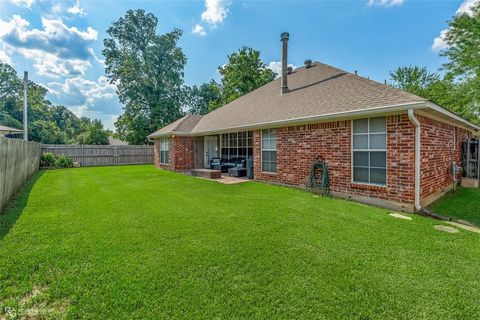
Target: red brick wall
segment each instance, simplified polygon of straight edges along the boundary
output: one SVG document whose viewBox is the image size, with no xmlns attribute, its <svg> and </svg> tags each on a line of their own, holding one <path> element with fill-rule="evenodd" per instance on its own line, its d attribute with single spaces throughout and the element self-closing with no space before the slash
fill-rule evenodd
<svg viewBox="0 0 480 320">
<path fill-rule="evenodd" d="M 407 204 L 414 204 L 414 127 L 406 115 L 387 116 L 387 186 L 375 186 L 355 183 L 351 183 L 351 120 L 277 128 L 277 173 L 261 173 L 260 145 L 261 141 L 261 130 L 254 131 L 254 175 L 257 180 L 304 187 L 308 178 L 310 165 L 319 159 L 324 159 L 328 163 L 332 191 L 355 195 L 372 197 Z M 466 134 L 465 130 L 456 128 L 455 141 L 452 126 L 418 115 L 422 130 L 421 169 L 421 198 L 424 198 L 443 189 L 452 183 L 451 165 L 453 161 L 460 162 L 461 140 Z M 159 167 L 176 171 L 191 170 L 194 165 L 194 142 L 192 137 L 175 137 L 170 139 L 169 164 L 159 164 L 159 139 L 154 142 L 154 162 Z"/>
<path fill-rule="evenodd" d="M 259 130 L 254 132 L 254 148 L 255 178 L 259 180 L 298 186 L 304 186 L 308 177 L 310 165 L 318 159 L 323 158 L 329 166 L 330 180 L 332 191 L 362 196 L 370 196 L 392 201 L 406 203 L 413 203 L 414 199 L 414 128 L 406 115 L 387 116 L 387 187 L 351 183 L 351 121 L 339 121 L 317 124 L 277 128 L 277 173 L 261 173 L 260 150 L 261 135 Z"/>
<path fill-rule="evenodd" d="M 452 162 L 456 162 L 459 166 L 461 163 L 461 141 L 467 135 L 467 131 L 432 119 L 421 116 L 417 116 L 421 124 L 421 199 L 427 197 L 453 184 L 452 166 Z"/>
<path fill-rule="evenodd" d="M 177 171 L 181 171 L 190 170 L 193 168 L 194 154 L 193 137 L 182 137 L 176 136 L 169 139 L 169 164 L 160 164 L 160 152 L 159 148 L 160 144 L 160 140 L 155 140 L 154 145 L 154 164 L 158 167 L 170 170 Z"/>
</svg>

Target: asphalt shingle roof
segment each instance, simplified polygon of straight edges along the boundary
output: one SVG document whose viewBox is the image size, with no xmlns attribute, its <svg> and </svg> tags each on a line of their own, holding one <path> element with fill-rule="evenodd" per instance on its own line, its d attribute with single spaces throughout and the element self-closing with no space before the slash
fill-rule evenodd
<svg viewBox="0 0 480 320">
<path fill-rule="evenodd" d="M 148 137 L 152 138 L 152 137 L 164 135 L 168 134 L 181 133 L 190 133 L 192 130 L 202 117 L 203 116 L 197 115 L 193 115 L 189 114 L 185 116 L 160 129 L 148 136 Z"/>
<path fill-rule="evenodd" d="M 424 98 L 396 89 L 319 62 L 314 62 L 311 68 L 302 67 L 295 70 L 288 77 L 289 92 L 282 95 L 281 90 L 280 78 L 273 81 L 207 114 L 200 118 L 194 118 L 197 122 L 191 127 L 190 134 L 198 134 L 217 131 L 230 130 L 247 126 L 252 126 L 304 118 L 321 116 L 397 105 L 426 102 Z M 163 132 L 164 133 L 179 125 L 184 117 L 154 133 L 151 137 Z"/>
<path fill-rule="evenodd" d="M 9 127 L 2 125 L 0 125 L 0 132 L 9 132 L 18 133 L 23 132 L 23 130 Z"/>
</svg>

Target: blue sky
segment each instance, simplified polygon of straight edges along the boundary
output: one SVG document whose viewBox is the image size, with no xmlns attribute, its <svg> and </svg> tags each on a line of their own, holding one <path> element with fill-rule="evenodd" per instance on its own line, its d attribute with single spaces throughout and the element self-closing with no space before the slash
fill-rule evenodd
<svg viewBox="0 0 480 320">
<path fill-rule="evenodd" d="M 31 78 L 49 88 L 49 99 L 56 104 L 64 104 L 77 114 L 101 119 L 110 129 L 123 108 L 115 93 L 115 86 L 108 84 L 104 76 L 103 57 L 101 53 L 107 27 L 130 9 L 142 8 L 156 15 L 159 19 L 158 32 L 165 33 L 176 27 L 182 29 L 184 33 L 179 44 L 188 58 L 185 70 L 185 82 L 189 85 L 220 79 L 216 67 L 225 63 L 228 54 L 245 45 L 260 50 L 264 61 L 276 69 L 280 60 L 280 32 L 290 32 L 289 63 L 300 67 L 305 59 L 317 60 L 351 72 L 358 70 L 359 74 L 381 82 L 388 78 L 388 72 L 399 66 L 412 65 L 426 66 L 433 71 L 439 68 L 443 61 L 438 52 L 444 45 L 440 34 L 447 29 L 447 22 L 458 12 L 468 11 L 476 0 L 455 0 L 433 1 L 398 0 L 318 1 L 239 1 L 217 0 L 193 1 L 141 1 L 73 0 L 69 1 L 31 0 L 0 0 L 0 59 L 13 65 L 19 73 L 28 70 Z"/>
</svg>

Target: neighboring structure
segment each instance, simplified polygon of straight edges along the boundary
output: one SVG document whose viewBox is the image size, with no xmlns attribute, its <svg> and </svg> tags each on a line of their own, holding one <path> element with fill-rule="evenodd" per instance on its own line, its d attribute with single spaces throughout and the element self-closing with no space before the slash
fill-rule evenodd
<svg viewBox="0 0 480 320">
<path fill-rule="evenodd" d="M 128 145 L 128 143 L 124 141 L 114 138 L 110 136 L 108 138 L 109 145 L 118 146 L 123 146 Z"/>
<path fill-rule="evenodd" d="M 449 111 L 422 98 L 321 63 L 307 60 L 305 66 L 290 72 L 286 67 L 286 42 L 288 35 L 282 34 L 284 65 L 281 78 L 273 81 L 204 116 L 188 115 L 148 136 L 155 141 L 154 155 L 156 166 L 175 171 L 184 171 L 207 167 L 210 160 L 217 157 L 224 159 L 254 157 L 254 180 L 294 186 L 305 186 L 311 164 L 320 159 L 325 160 L 329 167 L 331 188 L 334 195 L 351 198 L 364 202 L 409 211 L 418 210 L 432 202 L 453 186 L 454 176 L 451 165 L 461 163 L 461 142 L 464 137 L 478 134 L 480 128 Z"/>
<path fill-rule="evenodd" d="M 18 129 L 5 126 L 1 125 L 0 126 L 0 137 L 2 137 L 8 134 L 19 134 L 23 133 L 23 130 Z"/>
</svg>

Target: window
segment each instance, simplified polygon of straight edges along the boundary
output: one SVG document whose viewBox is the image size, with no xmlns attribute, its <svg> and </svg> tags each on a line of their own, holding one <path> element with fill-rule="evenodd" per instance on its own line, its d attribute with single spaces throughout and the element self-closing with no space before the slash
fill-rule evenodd
<svg viewBox="0 0 480 320">
<path fill-rule="evenodd" d="M 262 155 L 262 172 L 276 172 L 276 133 L 275 129 L 267 129 L 262 131 L 262 139 L 261 143 Z"/>
<path fill-rule="evenodd" d="M 372 118 L 367 119 L 353 120 L 352 140 L 353 142 L 353 182 L 368 183 L 382 185 L 386 185 L 386 143 L 387 139 L 386 128 L 386 117 Z"/>
<path fill-rule="evenodd" d="M 160 141 L 160 163 L 164 164 L 168 164 L 169 162 L 169 139 L 167 138 L 161 138 Z"/>
<path fill-rule="evenodd" d="M 247 132 L 239 132 L 225 133 L 221 135 L 221 153 L 222 159 L 227 160 L 234 159 L 246 159 L 247 156 L 253 156 L 253 134 L 252 130 Z"/>
</svg>

